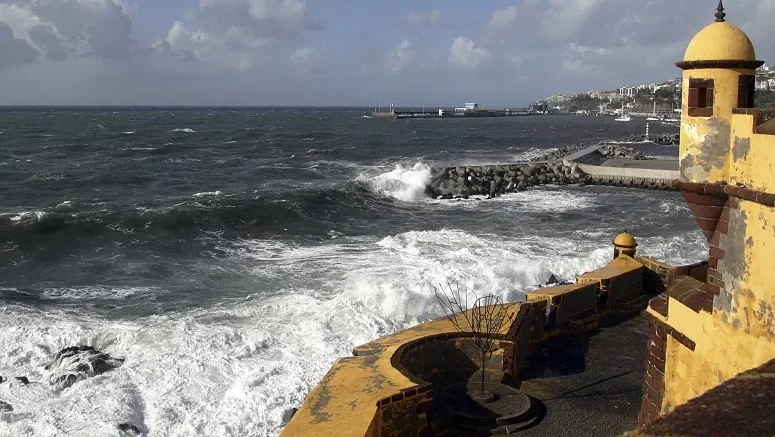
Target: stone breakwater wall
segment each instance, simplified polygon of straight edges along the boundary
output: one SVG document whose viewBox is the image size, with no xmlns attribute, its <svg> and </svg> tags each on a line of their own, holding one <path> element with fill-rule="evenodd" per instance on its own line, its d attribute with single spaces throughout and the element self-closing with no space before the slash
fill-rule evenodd
<svg viewBox="0 0 775 437">
<path fill-rule="evenodd" d="M 644 134 L 633 134 L 625 137 L 620 141 L 625 142 L 637 142 L 650 141 L 656 144 L 661 145 L 679 145 L 680 139 L 680 134 L 650 134 L 648 137 Z"/>
<path fill-rule="evenodd" d="M 611 145 L 603 145 L 598 150 L 599 153 L 608 158 L 616 158 L 634 160 L 652 160 L 655 158 L 647 157 L 641 152 L 631 148 Z"/>
<path fill-rule="evenodd" d="M 613 166 L 597 172 L 602 167 L 584 165 L 565 159 L 556 159 L 557 156 L 569 156 L 581 147 L 570 146 L 550 153 L 541 158 L 551 158 L 544 162 L 536 161 L 514 164 L 446 167 L 433 169 L 430 183 L 426 188 L 426 194 L 438 199 L 468 198 L 475 195 L 482 195 L 491 198 L 508 193 L 523 191 L 533 186 L 550 184 L 562 186 L 567 185 L 602 185 L 661 190 L 674 190 L 671 179 L 660 176 L 650 177 L 651 172 L 647 170 L 640 171 L 636 169 L 618 173 Z M 630 148 L 607 145 L 599 147 L 596 151 L 603 159 L 618 158 L 633 160 L 649 160 L 643 154 Z"/>
</svg>

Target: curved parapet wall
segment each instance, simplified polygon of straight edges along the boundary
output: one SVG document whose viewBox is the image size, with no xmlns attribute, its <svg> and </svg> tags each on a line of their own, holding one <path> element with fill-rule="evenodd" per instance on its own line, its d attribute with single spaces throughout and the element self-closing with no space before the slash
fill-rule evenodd
<svg viewBox="0 0 775 437">
<path fill-rule="evenodd" d="M 434 390 L 441 381 L 469 379 L 481 369 L 463 340 L 473 333 L 461 332 L 445 318 L 427 322 L 354 348 L 353 356 L 339 359 L 308 396 L 282 432 L 282 437 L 333 436 L 354 437 L 423 435 L 446 424 L 434 422 L 433 411 Z M 531 344 L 574 330 L 594 327 L 601 318 L 616 312 L 640 311 L 656 290 L 643 289 L 647 270 L 641 262 L 622 254 L 605 268 L 581 275 L 576 284 L 542 288 L 529 293 L 526 301 L 511 305 L 508 310 L 514 321 L 499 333 L 500 348 L 487 363 L 485 374 L 490 381 L 507 383 L 510 378 L 518 378 L 525 355 Z"/>
</svg>

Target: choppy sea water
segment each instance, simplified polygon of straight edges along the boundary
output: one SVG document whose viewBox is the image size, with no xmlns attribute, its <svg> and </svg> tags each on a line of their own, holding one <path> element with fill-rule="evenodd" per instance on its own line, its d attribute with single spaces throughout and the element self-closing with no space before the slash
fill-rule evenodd
<svg viewBox="0 0 775 437">
<path fill-rule="evenodd" d="M 609 118 L 558 116 L 515 118 L 387 121 L 364 118 L 362 109 L 31 109 L 0 110 L 0 376 L 27 376 L 33 384 L 0 383 L 0 399 L 14 406 L 13 413 L 0 413 L 0 436 L 118 436 L 117 423 L 131 422 L 151 436 L 277 436 L 290 409 L 299 405 L 337 357 L 348 356 L 354 346 L 442 314 L 428 283 L 456 282 L 515 301 L 553 274 L 563 281 L 604 265 L 611 258 L 611 237 L 626 228 L 639 239 L 639 252 L 675 264 L 702 260 L 708 247 L 679 194 L 608 187 L 541 187 L 491 200 L 443 201 L 426 198 L 423 191 L 433 165 L 511 162 L 566 145 L 616 139 L 644 130 L 644 122 L 618 123 Z M 59 349 L 85 343 L 126 360 L 120 368 L 60 390 L 50 385 L 45 367 Z M 675 157 L 675 146 L 635 145 L 654 157 Z M 676 128 L 651 126 L 651 132 L 673 133 Z"/>
</svg>

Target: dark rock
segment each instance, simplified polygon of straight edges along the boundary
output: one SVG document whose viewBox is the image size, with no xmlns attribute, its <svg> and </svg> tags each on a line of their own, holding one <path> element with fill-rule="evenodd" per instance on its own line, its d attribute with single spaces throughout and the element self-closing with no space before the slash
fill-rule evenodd
<svg viewBox="0 0 775 437">
<path fill-rule="evenodd" d="M 139 435 L 142 433 L 140 429 L 136 426 L 128 423 L 122 423 L 118 425 L 119 430 L 121 431 L 123 436 Z"/>
<path fill-rule="evenodd" d="M 90 346 L 74 346 L 63 349 L 57 354 L 52 362 L 45 366 L 45 369 L 52 372 L 51 379 L 51 384 L 64 388 L 68 387 L 79 381 L 87 378 L 105 373 L 118 367 L 123 363 L 124 358 L 115 358 Z"/>
<path fill-rule="evenodd" d="M 6 402 L 2 401 L 0 401 L 0 413 L 2 413 L 13 412 L 14 410 L 12 405 Z"/>
<path fill-rule="evenodd" d="M 1 374 L 0 376 L 0 384 L 4 383 L 4 382 L 8 381 L 8 378 L 4 378 Z"/>
<path fill-rule="evenodd" d="M 20 382 L 24 385 L 26 385 L 30 383 L 29 379 L 25 376 L 20 376 L 22 377 L 15 377 L 16 380 Z"/>
</svg>

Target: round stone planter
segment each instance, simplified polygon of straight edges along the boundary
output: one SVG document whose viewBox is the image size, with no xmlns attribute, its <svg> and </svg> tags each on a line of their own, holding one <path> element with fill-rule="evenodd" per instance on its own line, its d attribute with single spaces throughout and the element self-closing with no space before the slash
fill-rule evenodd
<svg viewBox="0 0 775 437">
<path fill-rule="evenodd" d="M 459 426 L 468 428 L 485 429 L 495 432 L 504 427 L 513 428 L 520 428 L 527 425 L 535 418 L 531 406 L 531 399 L 514 388 L 500 383 L 486 382 L 482 393 L 482 384 L 478 382 L 470 382 L 449 385 L 441 390 L 438 395 L 439 401 L 448 414 Z"/>
</svg>

